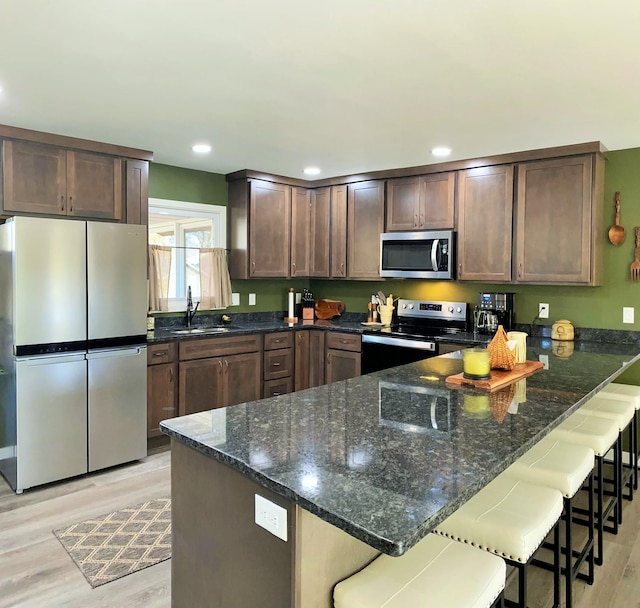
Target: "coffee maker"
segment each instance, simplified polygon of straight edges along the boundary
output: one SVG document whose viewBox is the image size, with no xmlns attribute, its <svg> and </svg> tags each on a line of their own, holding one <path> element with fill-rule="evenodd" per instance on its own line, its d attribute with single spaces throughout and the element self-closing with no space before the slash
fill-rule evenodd
<svg viewBox="0 0 640 608">
<path fill-rule="evenodd" d="M 514 321 L 514 293 L 484 292 L 480 292 L 478 303 L 475 307 L 474 312 L 474 331 L 487 334 L 494 333 L 500 324 L 507 331 L 511 331 Z"/>
</svg>

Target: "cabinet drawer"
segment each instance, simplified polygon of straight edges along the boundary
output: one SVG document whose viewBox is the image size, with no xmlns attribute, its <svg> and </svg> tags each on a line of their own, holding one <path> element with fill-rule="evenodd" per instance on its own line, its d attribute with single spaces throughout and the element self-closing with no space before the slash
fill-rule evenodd
<svg viewBox="0 0 640 608">
<path fill-rule="evenodd" d="M 147 365 L 153 365 L 174 362 L 176 355 L 176 342 L 167 342 L 169 343 L 149 344 L 147 350 Z"/>
<path fill-rule="evenodd" d="M 288 331 L 286 332 L 278 332 L 265 334 L 264 339 L 264 351 L 270 350 L 288 348 L 293 347 L 293 341 L 294 333 Z"/>
<path fill-rule="evenodd" d="M 360 352 L 361 350 L 361 337 L 360 335 L 335 332 L 327 332 L 326 337 L 326 349 L 336 349 Z"/>
<path fill-rule="evenodd" d="M 179 357 L 181 361 L 236 354 L 260 351 L 262 343 L 262 336 L 259 334 L 249 334 L 251 335 L 221 337 L 184 340 L 179 343 Z"/>
<path fill-rule="evenodd" d="M 293 349 L 289 348 L 264 352 L 264 380 L 271 380 L 291 376 L 293 372 Z"/>
<path fill-rule="evenodd" d="M 284 378 L 283 379 L 271 380 L 264 383 L 264 398 L 287 394 L 293 392 L 293 388 L 292 377 Z"/>
</svg>

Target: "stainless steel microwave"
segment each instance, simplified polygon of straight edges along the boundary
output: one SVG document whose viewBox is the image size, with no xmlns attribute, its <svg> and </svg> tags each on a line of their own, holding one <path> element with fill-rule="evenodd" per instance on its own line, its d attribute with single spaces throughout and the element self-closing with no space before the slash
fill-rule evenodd
<svg viewBox="0 0 640 608">
<path fill-rule="evenodd" d="M 380 247 L 380 276 L 394 278 L 410 278 L 447 280 L 454 279 L 455 262 L 454 257 L 455 246 L 454 239 L 454 231 L 449 230 L 441 231 L 425 231 L 382 233 Z"/>
</svg>

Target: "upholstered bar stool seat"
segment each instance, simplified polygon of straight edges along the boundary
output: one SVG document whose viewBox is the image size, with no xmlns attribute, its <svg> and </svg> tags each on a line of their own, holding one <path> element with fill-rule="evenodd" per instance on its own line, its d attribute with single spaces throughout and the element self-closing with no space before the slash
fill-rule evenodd
<svg viewBox="0 0 640 608">
<path fill-rule="evenodd" d="M 526 566 L 553 528 L 556 549 L 554 553 L 555 568 L 554 587 L 557 606 L 559 593 L 559 573 L 558 524 L 563 508 L 563 498 L 558 490 L 535 485 L 501 474 L 480 491 L 437 527 L 435 532 L 448 538 L 469 544 L 503 557 L 509 564 L 517 567 L 519 576 L 518 591 L 518 606 L 524 608 L 526 604 Z"/>
<path fill-rule="evenodd" d="M 638 437 L 638 412 L 640 409 L 640 386 L 615 383 L 610 383 L 604 387 L 598 396 L 625 401 L 633 404 L 635 409 L 632 427 L 632 445 L 630 445 L 631 460 L 630 464 L 633 475 L 633 489 L 638 490 L 638 467 L 640 447 Z M 631 491 L 629 496 L 632 497 Z"/>
<path fill-rule="evenodd" d="M 611 419 L 615 421 L 618 425 L 620 435 L 628 428 L 629 443 L 632 454 L 635 446 L 633 430 L 631 424 L 634 418 L 636 411 L 634 405 L 628 401 L 613 399 L 598 394 L 580 407 L 579 412 L 588 415 Z M 619 484 L 614 488 L 621 503 L 623 496 L 623 486 L 627 483 L 623 476 L 622 447 L 621 441 L 618 447 L 620 451 L 618 461 Z M 632 466 L 627 466 L 628 477 L 629 500 L 633 500 L 633 475 Z M 618 523 L 622 524 L 622 508 L 620 508 L 618 514 L 619 516 Z"/>
<path fill-rule="evenodd" d="M 594 550 L 593 471 L 595 459 L 595 452 L 589 447 L 564 442 L 553 438 L 545 437 L 529 450 L 503 473 L 518 479 L 558 490 L 564 497 L 565 525 L 565 542 L 566 606 L 570 608 L 572 604 L 572 581 L 578 576 L 582 564 L 587 560 L 589 571 L 585 579 L 592 585 L 594 572 Z M 572 500 L 588 478 L 590 526 L 587 538 L 573 561 L 574 556 L 572 533 L 573 507 Z M 547 563 L 535 561 L 534 564 L 548 567 Z"/>
<path fill-rule="evenodd" d="M 501 595 L 505 585 L 506 567 L 504 560 L 488 553 L 430 533 L 401 557 L 380 556 L 362 570 L 341 582 L 334 589 L 334 608 L 442 608 L 487 608 L 493 605 Z"/>
<path fill-rule="evenodd" d="M 618 511 L 621 507 L 617 494 L 611 497 L 606 508 L 604 504 L 603 487 L 603 458 L 612 447 L 621 445 L 619 429 L 617 422 L 607 418 L 587 415 L 577 411 L 555 428 L 547 437 L 552 439 L 580 445 L 591 448 L 595 452 L 597 485 L 596 518 L 596 524 L 597 540 L 595 556 L 595 564 L 602 565 L 604 522 L 610 512 L 613 512 L 614 525 L 617 532 Z M 614 485 L 619 481 L 618 474 L 619 452 L 617 447 L 614 451 Z"/>
</svg>

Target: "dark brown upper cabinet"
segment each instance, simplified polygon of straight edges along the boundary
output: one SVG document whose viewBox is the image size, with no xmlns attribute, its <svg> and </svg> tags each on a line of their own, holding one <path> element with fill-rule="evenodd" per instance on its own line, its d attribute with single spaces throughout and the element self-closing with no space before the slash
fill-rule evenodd
<svg viewBox="0 0 640 608">
<path fill-rule="evenodd" d="M 449 172 L 418 176 L 414 176 L 388 180 L 387 187 L 386 231 L 407 231 L 437 229 L 452 229 L 454 225 L 455 193 L 455 172 Z"/>
<path fill-rule="evenodd" d="M 149 163 L 146 161 L 127 159 L 125 162 L 125 200 L 126 222 L 130 224 L 148 224 L 148 183 Z"/>
<path fill-rule="evenodd" d="M 3 140 L 3 208 L 6 213 L 23 213 L 79 217 L 93 219 L 121 220 L 122 216 L 122 159 L 91 152 L 68 150 L 49 145 L 25 141 Z"/>
<path fill-rule="evenodd" d="M 229 184 L 228 219 L 230 230 L 231 251 L 229 259 L 230 275 L 234 279 L 289 277 L 290 264 L 291 202 L 291 186 L 260 180 L 235 180 Z"/>
<path fill-rule="evenodd" d="M 515 277 L 518 282 L 576 284 L 596 285 L 599 281 L 599 269 L 602 217 L 601 196 L 597 195 L 602 183 L 603 160 L 598 154 L 524 163 L 517 166 L 517 195 L 515 209 L 516 218 Z"/>
<path fill-rule="evenodd" d="M 330 240 L 330 276 L 333 278 L 347 278 L 347 185 L 331 186 L 330 199 L 331 197 Z"/>
<path fill-rule="evenodd" d="M 348 249 L 348 278 L 379 278 L 380 235 L 384 230 L 384 182 L 380 180 L 375 180 L 348 184 Z"/>
<path fill-rule="evenodd" d="M 499 166 L 476 168 L 460 172 L 458 187 L 458 226 L 457 243 L 458 279 L 483 282 L 509 282 L 511 278 L 512 223 L 514 165 Z"/>
<path fill-rule="evenodd" d="M 311 189 L 295 187 L 292 190 L 291 240 L 291 266 L 290 273 L 291 277 L 329 277 L 330 204 L 331 200 L 331 193 L 330 188 Z"/>
</svg>

